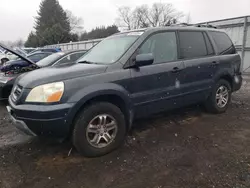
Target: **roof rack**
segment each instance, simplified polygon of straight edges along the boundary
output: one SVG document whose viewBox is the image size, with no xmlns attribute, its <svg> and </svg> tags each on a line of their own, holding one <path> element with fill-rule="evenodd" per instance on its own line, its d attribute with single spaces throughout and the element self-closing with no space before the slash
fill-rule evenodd
<svg viewBox="0 0 250 188">
<path fill-rule="evenodd" d="M 217 29 L 217 27 L 210 24 L 195 24 L 194 26 L 198 27 L 202 27 L 213 28 Z"/>
<path fill-rule="evenodd" d="M 177 24 L 173 24 L 170 26 L 183 26 L 183 27 L 187 26 L 202 27 L 211 28 L 215 28 L 216 30 L 217 27 L 210 24 L 192 24 L 184 23 L 181 23 Z"/>
</svg>

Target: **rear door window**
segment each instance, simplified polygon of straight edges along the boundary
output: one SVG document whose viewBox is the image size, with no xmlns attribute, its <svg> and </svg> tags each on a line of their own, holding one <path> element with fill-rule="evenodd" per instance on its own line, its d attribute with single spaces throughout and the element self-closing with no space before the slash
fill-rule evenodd
<svg viewBox="0 0 250 188">
<path fill-rule="evenodd" d="M 207 49 L 203 34 L 202 32 L 196 31 L 181 31 L 179 32 L 180 44 L 180 55 L 181 59 L 187 59 L 200 57 L 207 56 Z"/>
<path fill-rule="evenodd" d="M 236 52 L 235 48 L 231 40 L 227 34 L 222 32 L 211 31 L 210 34 L 214 40 L 215 43 L 218 49 L 219 54 L 235 54 Z"/>
</svg>

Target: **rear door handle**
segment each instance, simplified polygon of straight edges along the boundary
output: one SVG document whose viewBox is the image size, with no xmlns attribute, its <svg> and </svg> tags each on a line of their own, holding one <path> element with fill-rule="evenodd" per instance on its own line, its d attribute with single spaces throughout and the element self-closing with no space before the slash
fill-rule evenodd
<svg viewBox="0 0 250 188">
<path fill-rule="evenodd" d="M 220 63 L 218 61 L 214 61 L 208 66 L 210 67 L 214 67 Z"/>
<path fill-rule="evenodd" d="M 213 61 L 212 64 L 215 65 L 219 64 L 219 62 L 217 61 Z"/>
<path fill-rule="evenodd" d="M 178 67 L 174 67 L 171 72 L 176 73 L 181 71 L 184 70 Z"/>
</svg>

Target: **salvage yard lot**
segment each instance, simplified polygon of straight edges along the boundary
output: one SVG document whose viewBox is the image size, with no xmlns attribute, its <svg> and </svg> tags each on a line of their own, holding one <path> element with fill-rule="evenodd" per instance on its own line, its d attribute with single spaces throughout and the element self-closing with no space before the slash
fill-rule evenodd
<svg viewBox="0 0 250 188">
<path fill-rule="evenodd" d="M 81 157 L 68 143 L 60 144 L 53 141 L 27 137 L 14 128 L 11 124 L 4 105 L 0 104 L 0 188 L 43 188 L 58 187 L 63 188 L 70 187 L 97 188 L 108 187 L 112 188 L 143 187 L 155 188 L 196 187 L 250 187 L 250 78 L 246 78 L 241 90 L 233 95 L 232 103 L 225 114 L 215 115 L 205 113 L 200 106 L 196 106 L 157 115 L 151 118 L 135 122 L 135 127 L 130 133 L 123 147 L 114 152 L 103 157 L 91 159 Z"/>
</svg>

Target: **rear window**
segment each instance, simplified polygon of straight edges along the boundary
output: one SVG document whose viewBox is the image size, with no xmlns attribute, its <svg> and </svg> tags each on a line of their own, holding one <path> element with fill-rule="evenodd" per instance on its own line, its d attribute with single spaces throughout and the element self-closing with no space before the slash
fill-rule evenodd
<svg viewBox="0 0 250 188">
<path fill-rule="evenodd" d="M 207 49 L 204 38 L 203 33 L 198 31 L 181 31 L 180 33 L 179 31 L 180 45 L 180 51 L 181 59 L 186 59 L 199 57 L 206 56 L 207 54 Z"/>
<path fill-rule="evenodd" d="M 235 54 L 236 52 L 235 48 L 231 40 L 227 34 L 222 32 L 217 32 L 214 31 L 210 32 L 211 35 L 214 40 L 215 43 L 218 49 L 219 54 Z"/>
</svg>

